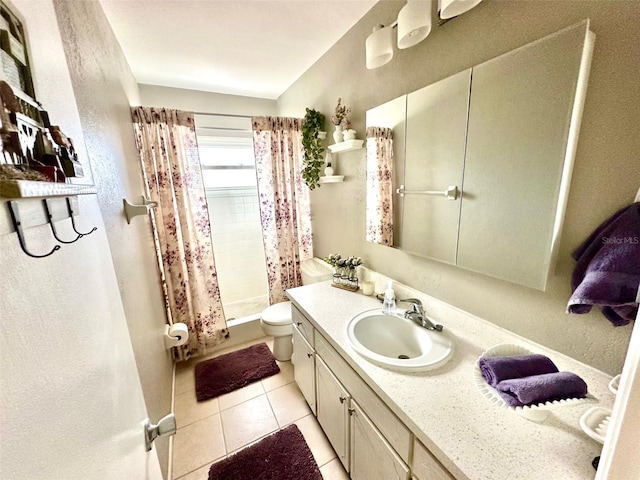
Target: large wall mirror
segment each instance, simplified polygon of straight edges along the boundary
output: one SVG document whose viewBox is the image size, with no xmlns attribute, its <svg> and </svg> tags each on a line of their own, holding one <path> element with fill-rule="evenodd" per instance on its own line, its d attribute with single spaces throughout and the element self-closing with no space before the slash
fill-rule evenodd
<svg viewBox="0 0 640 480">
<path fill-rule="evenodd" d="M 393 246 L 411 253 L 540 290 L 545 289 L 550 269 L 555 262 L 570 180 L 595 35 L 589 29 L 589 21 L 585 21 L 484 63 L 367 111 L 367 127 L 385 127 L 393 130 Z"/>
</svg>

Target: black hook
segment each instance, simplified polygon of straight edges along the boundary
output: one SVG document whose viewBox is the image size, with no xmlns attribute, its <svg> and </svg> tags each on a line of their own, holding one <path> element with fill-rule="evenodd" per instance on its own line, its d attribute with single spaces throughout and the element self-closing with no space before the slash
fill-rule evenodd
<svg viewBox="0 0 640 480">
<path fill-rule="evenodd" d="M 54 224 L 53 218 L 49 207 L 48 198 L 43 200 L 45 207 L 46 215 L 47 215 L 52 232 L 55 239 L 60 242 L 66 244 L 70 244 L 75 242 L 85 235 L 75 232 L 79 235 L 74 239 L 70 241 L 66 241 L 59 238 L 56 231 Z"/>
<path fill-rule="evenodd" d="M 24 240 L 17 202 L 13 201 L 9 201 L 8 203 L 11 216 L 18 238 L 20 245 L 26 255 L 35 258 L 43 258 L 52 255 L 53 253 L 61 248 L 60 245 L 55 245 L 49 253 L 41 255 L 36 255 L 29 252 L 26 248 L 25 242 Z"/>
<path fill-rule="evenodd" d="M 67 205 L 71 220 L 73 230 L 79 235 L 81 236 L 85 236 L 90 234 L 96 231 L 98 227 L 93 227 L 89 232 L 85 233 L 78 232 L 78 231 L 75 224 L 74 217 L 74 212 L 73 207 L 71 201 L 69 197 L 66 198 Z"/>
</svg>

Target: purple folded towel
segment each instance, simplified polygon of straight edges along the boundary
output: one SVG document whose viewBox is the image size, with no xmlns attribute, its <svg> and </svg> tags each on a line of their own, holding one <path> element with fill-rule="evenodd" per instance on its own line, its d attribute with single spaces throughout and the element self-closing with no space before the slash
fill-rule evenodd
<svg viewBox="0 0 640 480">
<path fill-rule="evenodd" d="M 511 406 L 521 406 L 542 403 L 548 401 L 572 398 L 584 398 L 587 394 L 587 384 L 577 375 L 570 372 L 556 372 L 520 378 L 505 380 L 494 386 L 505 402 Z"/>
<path fill-rule="evenodd" d="M 548 357 L 538 354 L 529 354 L 525 355 L 488 357 L 484 357 L 479 360 L 479 366 L 482 376 L 488 384 L 494 387 L 501 381 L 511 379 L 525 377 L 542 374 L 558 372 L 558 368 Z"/>
</svg>

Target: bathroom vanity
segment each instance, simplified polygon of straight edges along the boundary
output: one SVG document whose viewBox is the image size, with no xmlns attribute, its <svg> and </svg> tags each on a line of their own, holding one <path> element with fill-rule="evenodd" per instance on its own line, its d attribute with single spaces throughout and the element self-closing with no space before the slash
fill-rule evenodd
<svg viewBox="0 0 640 480">
<path fill-rule="evenodd" d="M 591 479 L 596 474 L 590 462 L 600 453 L 601 445 L 587 436 L 579 426 L 580 415 L 595 404 L 611 408 L 615 397 L 606 389 L 611 377 L 571 358 L 527 340 L 477 317 L 407 287 L 396 284 L 396 297 L 401 298 L 414 297 L 422 300 L 427 315 L 444 326 L 454 345 L 454 352 L 446 364 L 430 371 L 411 373 L 398 372 L 374 365 L 352 349 L 347 338 L 347 323 L 363 311 L 381 307 L 375 298 L 331 287 L 330 281 L 287 290 L 292 303 L 295 380 L 346 469 L 353 480 L 372 480 L 413 479 L 417 480 L 518 478 L 523 479 Z M 551 407 L 549 416 L 542 424 L 527 420 L 512 410 L 498 407 L 480 393 L 473 381 L 473 370 L 479 356 L 486 350 L 498 344 L 515 344 L 550 357 L 560 369 L 576 373 L 586 381 L 592 398 L 574 406 L 564 405 Z"/>
</svg>

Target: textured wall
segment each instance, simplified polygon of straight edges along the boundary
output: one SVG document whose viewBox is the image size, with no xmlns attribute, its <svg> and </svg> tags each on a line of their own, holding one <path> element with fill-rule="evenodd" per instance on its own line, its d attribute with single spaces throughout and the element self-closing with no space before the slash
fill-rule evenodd
<svg viewBox="0 0 640 480">
<path fill-rule="evenodd" d="M 89 157 L 93 166 L 99 201 L 105 225 L 149 415 L 155 422 L 171 411 L 172 361 L 169 353 L 164 346 L 163 336 L 166 319 L 149 218 L 136 217 L 129 226 L 123 212 L 122 198 L 137 204 L 144 192 L 129 108 L 131 104 L 139 104 L 138 88 L 98 1 L 55 0 L 54 2 Z M 168 437 L 158 439 L 156 446 L 165 477 L 168 459 Z"/>
<path fill-rule="evenodd" d="M 364 150 L 340 155 L 337 164 L 339 173 L 346 175 L 345 183 L 326 185 L 311 193 L 315 256 L 324 256 L 332 252 L 362 255 L 367 266 L 526 337 L 560 351 L 612 374 L 620 372 L 632 326 L 614 329 L 599 312 L 578 316 L 569 316 L 564 312 L 570 293 L 570 277 L 574 264 L 570 254 L 596 226 L 620 208 L 632 201 L 640 183 L 640 138 L 636 132 L 640 121 L 640 51 L 637 47 L 640 36 L 640 4 L 636 1 L 597 2 L 497 1 L 486 0 L 477 7 L 440 27 L 434 25 L 431 35 L 419 45 L 406 50 L 395 49 L 395 58 L 385 66 L 371 71 L 365 70 L 365 39 L 375 24 L 393 22 L 404 2 L 381 1 L 326 54 L 279 98 L 279 115 L 302 116 L 307 105 L 330 115 L 339 96 L 353 109 L 352 119 L 359 138 L 363 138 L 366 110 L 588 18 L 596 35 L 595 49 L 558 263 L 545 292 L 536 291 L 365 242 L 365 167 Z"/>
<path fill-rule="evenodd" d="M 14 480 L 49 479 L 120 479 L 125 478 L 162 479 L 156 451 L 145 453 L 141 423 L 147 415 L 141 386 L 99 203 L 96 195 L 79 196 L 78 229 L 85 231 L 97 225 L 98 231 L 71 245 L 66 245 L 52 256 L 41 259 L 30 258 L 21 251 L 15 232 L 0 235 L 0 270 L 4 282 L 0 298 L 0 431 L 0 478 Z M 73 90 L 52 0 L 14 0 L 10 5 L 22 19 L 28 31 L 36 94 L 53 121 L 72 137 L 86 166 L 87 156 Z M 54 242 L 49 225 L 26 229 L 27 246 L 35 253 L 49 252 Z M 44 217 L 41 199 L 19 200 L 20 212 L 32 210 Z M 8 232 L 6 200 L 0 202 L 0 232 Z M 70 221 L 65 219 L 56 225 L 61 238 L 71 238 Z M 65 200 L 52 199 L 58 205 Z M 85 129 L 87 139 L 93 134 Z"/>
<path fill-rule="evenodd" d="M 139 86 L 142 105 L 152 107 L 163 107 L 203 113 L 217 113 L 237 115 L 276 115 L 277 102 L 273 100 L 242 96 L 222 94 L 199 91 L 143 84 Z"/>
</svg>

